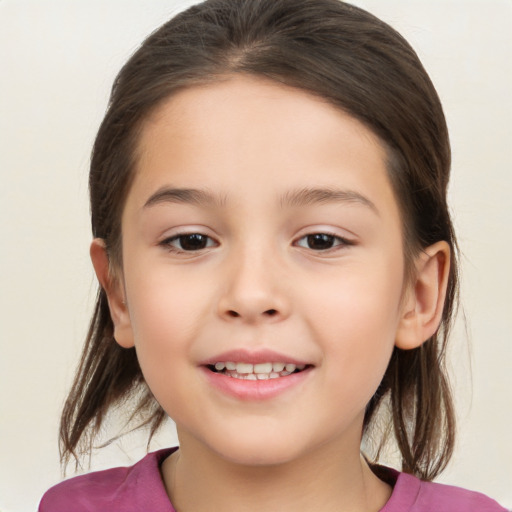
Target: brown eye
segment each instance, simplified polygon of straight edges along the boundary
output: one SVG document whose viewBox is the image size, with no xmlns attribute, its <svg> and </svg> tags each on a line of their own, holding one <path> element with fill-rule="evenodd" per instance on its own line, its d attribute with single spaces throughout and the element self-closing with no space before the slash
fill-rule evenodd
<svg viewBox="0 0 512 512">
<path fill-rule="evenodd" d="M 165 240 L 161 244 L 179 251 L 198 251 L 210 247 L 215 246 L 216 244 L 213 239 L 206 235 L 199 233 L 188 233 L 175 236 Z"/>
<path fill-rule="evenodd" d="M 296 242 L 298 246 L 317 251 L 325 251 L 333 248 L 339 246 L 350 245 L 350 242 L 340 237 L 326 233 L 313 233 L 303 237 Z"/>
<path fill-rule="evenodd" d="M 324 250 L 332 248 L 335 240 L 335 236 L 324 234 L 319 233 L 317 234 L 307 235 L 307 244 L 309 248 L 316 250 Z"/>
</svg>

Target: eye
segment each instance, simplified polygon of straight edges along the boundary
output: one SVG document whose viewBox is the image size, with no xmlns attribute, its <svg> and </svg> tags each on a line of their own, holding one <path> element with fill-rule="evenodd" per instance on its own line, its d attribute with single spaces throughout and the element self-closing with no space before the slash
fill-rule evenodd
<svg viewBox="0 0 512 512">
<path fill-rule="evenodd" d="M 212 238 L 201 233 L 188 233 L 184 234 L 180 234 L 166 239 L 161 242 L 161 245 L 165 246 L 175 251 L 184 252 L 199 251 L 206 248 L 216 246 L 217 244 Z"/>
<path fill-rule="evenodd" d="M 296 243 L 298 246 L 316 251 L 326 251 L 335 247 L 340 246 L 351 245 L 350 241 L 334 235 L 326 233 L 313 233 L 305 236 L 299 239 Z"/>
</svg>

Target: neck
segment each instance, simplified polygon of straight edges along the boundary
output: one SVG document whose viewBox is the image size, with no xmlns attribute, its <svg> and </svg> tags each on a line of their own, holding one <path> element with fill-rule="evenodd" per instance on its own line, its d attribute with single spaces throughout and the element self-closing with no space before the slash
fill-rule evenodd
<svg viewBox="0 0 512 512">
<path fill-rule="evenodd" d="M 359 449 L 338 451 L 329 444 L 290 462 L 268 466 L 251 466 L 236 464 L 221 457 L 215 453 L 186 439 L 180 439 L 180 449 L 163 462 L 162 471 L 166 489 L 177 512 L 204 512 L 214 510 L 222 510 L 226 512 L 248 512 L 264 510 L 268 512 L 298 512 L 314 510 L 318 512 L 378 512 L 390 497 L 391 489 L 374 475 L 359 453 Z"/>
</svg>

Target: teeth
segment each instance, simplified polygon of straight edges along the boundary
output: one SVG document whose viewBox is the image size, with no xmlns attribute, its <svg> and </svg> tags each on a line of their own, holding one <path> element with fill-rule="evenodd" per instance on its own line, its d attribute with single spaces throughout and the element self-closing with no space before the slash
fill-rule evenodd
<svg viewBox="0 0 512 512">
<path fill-rule="evenodd" d="M 236 371 L 237 373 L 246 374 L 252 374 L 253 372 L 253 364 L 241 363 L 237 363 L 236 366 Z"/>
<path fill-rule="evenodd" d="M 253 369 L 254 373 L 261 374 L 268 374 L 273 371 L 273 367 L 272 363 L 262 363 L 260 364 L 255 364 Z"/>
<path fill-rule="evenodd" d="M 293 373 L 297 370 L 301 371 L 305 369 L 306 365 L 302 364 L 298 365 L 292 363 L 274 362 L 259 363 L 255 364 L 239 362 L 237 363 L 230 361 L 222 361 L 214 363 L 215 371 L 221 372 L 225 375 L 234 378 L 245 380 L 263 380 L 274 379 L 287 376 Z"/>
</svg>

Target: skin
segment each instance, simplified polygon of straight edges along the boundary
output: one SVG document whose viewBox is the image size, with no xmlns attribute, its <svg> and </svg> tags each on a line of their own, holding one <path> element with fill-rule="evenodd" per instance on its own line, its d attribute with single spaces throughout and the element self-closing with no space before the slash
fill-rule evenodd
<svg viewBox="0 0 512 512">
<path fill-rule="evenodd" d="M 137 172 L 122 216 L 123 268 L 112 274 L 102 240 L 94 240 L 90 251 L 99 280 L 107 292 L 118 343 L 125 347 L 135 346 L 144 376 L 156 399 L 177 424 L 181 449 L 162 464 L 163 481 L 174 505 L 181 512 L 215 510 L 378 511 L 388 499 L 392 490 L 372 473 L 359 454 L 364 409 L 383 376 L 394 346 L 413 349 L 433 334 L 439 323 L 448 271 L 449 249 L 444 241 L 428 248 L 415 260 L 416 278 L 406 283 L 400 212 L 386 172 L 386 154 L 377 137 L 359 122 L 312 95 L 271 82 L 240 76 L 204 86 L 189 88 L 172 97 L 147 120 L 139 140 Z M 304 379 L 270 400 L 243 400 L 229 396 L 211 385 L 200 363 L 230 349 L 271 349 L 311 365 Z M 207 244 L 201 250 L 182 250 L 185 233 L 202 233 Z M 332 247 L 318 250 L 306 236 L 325 232 Z M 208 198 L 172 193 L 162 193 L 169 189 L 196 189 L 213 196 Z M 306 202 L 298 190 L 323 189 L 323 201 L 311 192 Z"/>
</svg>

